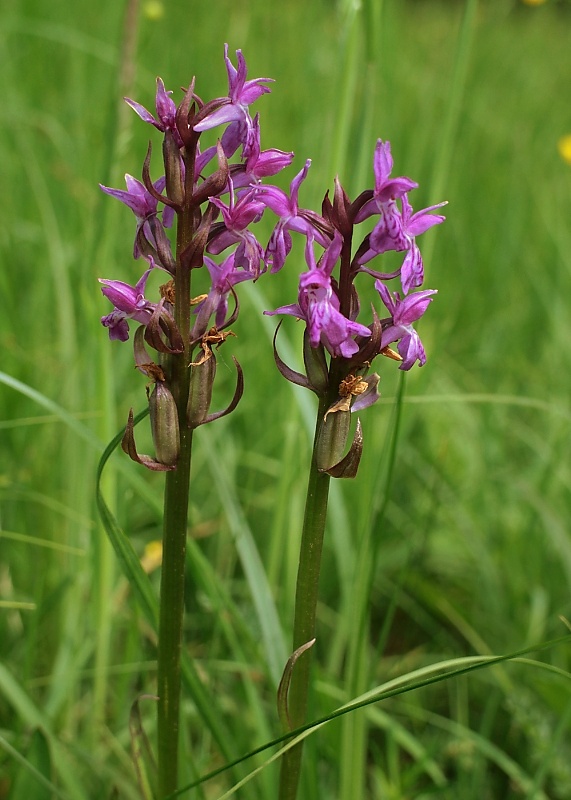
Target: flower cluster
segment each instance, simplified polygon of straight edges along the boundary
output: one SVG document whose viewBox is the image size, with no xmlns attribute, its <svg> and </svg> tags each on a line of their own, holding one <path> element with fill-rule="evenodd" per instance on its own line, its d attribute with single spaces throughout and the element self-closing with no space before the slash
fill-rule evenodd
<svg viewBox="0 0 571 800">
<path fill-rule="evenodd" d="M 417 360 L 421 366 L 427 361 L 424 349 L 412 323 L 418 320 L 426 309 L 435 290 L 409 293 L 424 282 L 424 266 L 415 237 L 444 220 L 444 216 L 432 213 L 445 202 L 413 214 L 407 193 L 418 185 L 407 177 L 390 178 L 393 166 L 390 143 L 378 140 L 374 160 L 375 189 L 363 192 L 352 204 L 337 181 L 334 203 L 330 204 L 327 195 L 324 202 L 324 216 L 319 222 L 314 218 L 309 223 L 302 215 L 298 221 L 293 211 L 297 211 L 297 192 L 299 181 L 307 173 L 307 167 L 292 184 L 292 201 L 287 208 L 285 201 L 280 201 L 284 211 L 274 235 L 288 227 L 307 234 L 306 260 L 309 270 L 300 276 L 298 303 L 281 307 L 272 313 L 290 314 L 306 321 L 311 345 L 316 348 L 320 342 L 333 357 L 353 358 L 359 349 L 355 336 L 371 336 L 372 330 L 355 321 L 359 306 L 353 283 L 357 273 L 367 273 L 377 278 L 375 286 L 390 316 L 381 322 L 382 333 L 379 352 L 398 340 L 398 351 L 402 359 L 401 369 L 409 370 Z M 401 268 L 391 273 L 382 273 L 365 266 L 374 258 L 390 250 L 406 252 Z M 373 229 L 366 235 L 352 259 L 351 252 L 354 226 L 373 216 L 379 217 Z M 263 189 L 262 200 L 277 207 L 276 197 L 281 199 L 277 188 Z M 385 282 L 400 277 L 404 300 L 398 292 L 391 293 Z M 312 245 L 313 238 L 326 248 L 317 265 Z M 331 281 L 332 270 L 341 255 L 340 276 L 337 283 Z M 333 235 L 324 234 L 329 225 Z"/>
<path fill-rule="evenodd" d="M 248 106 L 270 89 L 265 85 L 271 79 L 261 78 L 247 81 L 246 64 L 241 51 L 237 50 L 238 69 L 232 65 L 226 45 L 225 54 L 229 85 L 228 96 L 215 99 L 205 104 L 195 95 L 193 83 L 178 107 L 161 79 L 157 79 L 156 116 L 131 99 L 125 99 L 142 120 L 152 125 L 164 134 L 163 148 L 165 175 L 153 183 L 149 176 L 149 156 L 144 163 L 142 182 L 126 174 L 127 191 L 101 186 L 104 192 L 120 200 L 132 210 L 137 220 L 133 257 L 143 257 L 150 265 L 136 285 L 130 286 L 122 282 L 102 279 L 103 293 L 114 305 L 114 311 L 102 318 L 102 324 L 108 328 L 111 339 L 128 340 L 128 318 L 145 325 L 158 305 L 144 298 L 144 289 L 150 270 L 158 267 L 175 277 L 177 259 L 188 269 L 206 264 L 212 279 L 212 288 L 206 299 L 196 308 L 197 320 L 190 337 L 196 342 L 207 330 L 210 317 L 214 315 L 217 329 L 224 327 L 229 295 L 236 283 L 257 278 L 266 268 L 263 249 L 249 227 L 261 217 L 265 206 L 256 195 L 261 179 L 276 174 L 291 163 L 294 154 L 275 149 L 261 151 L 259 115 L 252 119 Z M 165 230 L 171 227 L 176 213 L 181 226 L 181 217 L 186 211 L 193 214 L 191 233 L 195 244 L 174 254 Z M 201 152 L 199 144 L 200 134 L 222 124 L 227 125 L 219 144 Z M 216 256 L 234 245 L 234 249 L 221 266 L 204 256 L 204 251 Z M 217 156 L 218 168 L 206 176 L 208 166 Z M 241 146 L 241 155 L 237 163 L 227 163 Z M 206 211 L 199 210 L 203 204 L 209 204 Z"/>
<path fill-rule="evenodd" d="M 297 302 L 264 313 L 290 315 L 306 322 L 304 358 L 306 374 L 295 372 L 282 361 L 274 348 L 277 366 L 287 379 L 312 390 L 326 402 L 326 410 L 317 442 L 317 458 L 321 469 L 337 477 L 353 477 L 358 467 L 362 437 L 358 426 L 350 452 L 342 459 L 349 428 L 349 414 L 373 404 L 378 398 L 378 374 L 367 375 L 371 362 L 379 353 L 399 361 L 401 370 L 409 370 L 417 361 L 421 367 L 426 361 L 425 350 L 413 325 L 424 313 L 437 290 L 417 290 L 424 281 L 424 267 L 416 237 L 446 218 L 436 212 L 445 202 L 414 213 L 407 195 L 418 185 L 408 177 L 391 178 L 393 166 L 390 143 L 378 139 L 373 162 L 375 181 L 374 189 L 364 191 L 352 203 L 337 179 L 332 202 L 326 193 L 320 215 L 299 209 L 298 192 L 309 166 L 309 161 L 292 183 L 289 197 L 273 186 L 260 189 L 260 199 L 280 216 L 266 252 L 274 270 L 280 268 L 292 247 L 290 231 L 297 231 L 306 237 L 305 258 L 308 269 L 300 275 Z M 364 273 L 376 278 L 374 285 L 388 314 L 380 319 L 375 311 L 367 325 L 357 320 L 361 306 L 355 284 L 356 276 Z M 371 266 L 372 260 L 391 250 L 405 254 L 400 267 L 392 272 L 381 272 Z M 358 225 L 374 218 L 374 225 L 354 250 L 353 243 Z M 399 279 L 402 292 L 389 290 L 387 283 Z M 318 259 L 315 254 L 315 244 L 324 248 Z"/>
<path fill-rule="evenodd" d="M 102 291 L 114 309 L 101 320 L 112 340 L 127 341 L 130 319 L 140 326 L 135 337 L 135 360 L 139 369 L 161 387 L 151 408 L 169 408 L 169 403 L 188 404 L 186 424 L 193 428 L 230 411 L 237 403 L 243 387 L 240 365 L 236 393 L 226 412 L 208 413 L 215 363 L 213 348 L 224 341 L 240 310 L 235 288 L 241 282 L 281 270 L 292 250 L 292 233 L 304 235 L 307 270 L 300 276 L 298 302 L 265 313 L 292 315 L 306 322 L 306 376 L 292 371 L 275 355 L 279 368 L 287 378 L 308 387 L 321 396 L 337 394 L 346 386 L 353 410 L 375 402 L 378 376 L 365 377 L 372 359 L 380 353 L 399 360 L 402 370 L 425 362 L 426 355 L 412 324 L 422 316 L 435 290 L 415 291 L 423 283 L 423 263 L 415 237 L 444 219 L 433 206 L 413 214 L 408 195 L 418 185 L 407 177 L 391 178 L 393 163 L 389 142 L 378 141 L 374 158 L 375 186 L 351 202 L 337 180 L 332 203 L 326 194 L 320 214 L 299 206 L 299 192 L 311 166 L 309 159 L 291 183 L 289 193 L 263 182 L 291 164 L 294 153 L 261 148 L 259 115 L 250 115 L 250 106 L 269 90 L 270 78 L 247 79 L 246 63 L 240 50 L 236 51 L 237 68 L 224 47 L 229 94 L 204 103 L 194 91 L 194 79 L 177 105 L 161 79 L 157 79 L 155 115 L 132 99 L 125 99 L 141 119 L 161 132 L 164 175 L 154 182 L 150 177 L 151 147 L 144 162 L 141 181 L 126 174 L 126 190 L 101 186 L 103 191 L 127 205 L 137 218 L 133 254 L 148 264 L 136 284 L 101 278 Z M 388 315 L 365 322 L 357 321 L 360 305 L 354 282 L 358 273 L 371 275 Z M 370 262 L 389 250 L 405 252 L 402 266 L 393 273 L 378 272 Z M 268 208 L 279 218 L 265 247 L 259 242 L 253 229 Z M 190 295 L 190 272 L 205 266 L 211 288 L 195 299 Z M 146 283 L 154 269 L 168 274 L 158 301 L 145 298 Z M 352 255 L 354 227 L 372 218 L 375 224 Z M 224 125 L 217 143 L 204 149 L 199 145 L 202 134 Z M 163 464 L 148 460 L 150 468 L 175 469 L 176 454 Z M 133 458 L 136 454 L 129 425 L 124 446 Z M 182 381 L 186 398 L 180 398 L 181 364 L 193 373 Z M 399 278 L 403 293 L 389 291 L 387 281 Z M 149 357 L 145 343 L 160 354 L 157 364 Z M 397 341 L 397 353 L 389 346 Z M 178 414 L 179 425 L 186 421 Z"/>
</svg>

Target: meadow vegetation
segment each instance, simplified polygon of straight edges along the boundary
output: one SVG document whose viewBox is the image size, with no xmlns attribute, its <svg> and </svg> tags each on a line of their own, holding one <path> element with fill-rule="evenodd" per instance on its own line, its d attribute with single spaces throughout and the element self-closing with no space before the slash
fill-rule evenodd
<svg viewBox="0 0 571 800">
<path fill-rule="evenodd" d="M 119 100 L 123 91 L 152 108 L 156 74 L 170 87 L 186 86 L 194 74 L 206 98 L 226 93 L 222 46 L 243 49 L 251 76 L 273 76 L 272 94 L 263 99 L 262 143 L 297 153 L 292 169 L 278 177 L 284 189 L 308 157 L 314 162 L 303 188 L 304 206 L 317 209 L 337 173 L 352 196 L 372 184 L 372 154 L 377 137 L 392 142 L 396 173 L 418 179 L 417 207 L 448 199 L 447 222 L 423 236 L 426 286 L 440 291 L 420 327 L 429 361 L 404 377 L 388 362 L 381 375 L 382 401 L 362 415 L 366 446 L 357 480 L 333 483 L 321 584 L 311 718 L 316 719 L 398 676 L 461 657 L 507 654 L 563 636 L 571 613 L 571 461 L 571 168 L 557 151 L 558 138 L 571 132 L 571 5 L 553 2 L 534 8 L 512 0 L 362 0 L 288 0 L 276 6 L 263 0 L 141 4 L 136 41 L 125 36 L 123 3 L 13 0 L 0 10 L 0 162 L 2 166 L 0 261 L 2 355 L 0 401 L 0 800 L 141 798 L 130 748 L 137 708 L 148 737 L 153 740 L 156 638 L 101 526 L 95 503 L 95 471 L 103 449 L 125 422 L 129 408 L 143 409 L 146 397 L 128 350 L 109 340 L 98 319 L 109 310 L 96 278 L 139 278 L 132 256 L 133 221 L 128 211 L 101 193 L 96 185 L 122 186 L 124 172 L 138 174 L 150 133 Z M 184 786 L 280 735 L 274 696 L 289 650 L 295 577 L 312 431 L 313 397 L 283 380 L 274 366 L 271 343 L 276 322 L 261 313 L 296 298 L 298 271 L 291 268 L 244 287 L 236 342 L 220 355 L 216 408 L 232 394 L 231 347 L 238 349 L 246 383 L 244 398 L 232 416 L 196 431 L 188 557 L 186 648 L 199 680 L 183 690 L 182 782 Z M 400 694 L 332 721 L 307 738 L 301 800 L 509 800 L 564 800 L 571 796 L 571 661 L 569 641 L 509 662 Z M 144 472 L 118 451 L 103 471 L 102 493 L 157 588 L 163 478 Z M 215 800 L 271 757 L 274 747 L 180 796 Z M 272 762 L 234 795 L 259 800 L 274 798 L 278 767 Z M 280 332 L 281 356 L 299 367 L 301 327 L 287 319 Z"/>
</svg>

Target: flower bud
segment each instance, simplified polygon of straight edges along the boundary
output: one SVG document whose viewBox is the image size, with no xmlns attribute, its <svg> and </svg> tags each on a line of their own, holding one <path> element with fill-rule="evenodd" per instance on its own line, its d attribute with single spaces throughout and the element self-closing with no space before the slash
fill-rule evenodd
<svg viewBox="0 0 571 800">
<path fill-rule="evenodd" d="M 172 394 L 164 382 L 157 382 L 149 398 L 149 404 L 152 436 L 157 460 L 159 463 L 171 466 L 175 465 L 178 459 L 180 447 L 179 425 L 177 408 Z"/>
<path fill-rule="evenodd" d="M 216 359 L 212 352 L 205 360 L 200 363 L 193 365 L 190 381 L 190 385 L 187 409 L 187 422 L 189 427 L 193 429 L 202 424 L 206 419 L 208 415 L 212 398 L 212 392 L 216 369 Z"/>
<path fill-rule="evenodd" d="M 342 460 L 346 446 L 351 422 L 351 412 L 347 410 L 327 411 L 321 428 L 316 446 L 316 463 L 319 471 L 328 471 Z"/>
<path fill-rule="evenodd" d="M 182 172 L 182 161 L 179 147 L 172 132 L 167 129 L 163 143 L 163 156 L 165 169 L 166 189 L 166 193 L 168 198 L 179 206 L 184 205 L 184 182 Z"/>
</svg>

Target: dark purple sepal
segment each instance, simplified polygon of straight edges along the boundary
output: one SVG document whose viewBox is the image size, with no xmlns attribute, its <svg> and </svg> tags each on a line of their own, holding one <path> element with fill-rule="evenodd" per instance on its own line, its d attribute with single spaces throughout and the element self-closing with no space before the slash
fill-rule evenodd
<svg viewBox="0 0 571 800">
<path fill-rule="evenodd" d="M 133 410 L 130 408 L 129 415 L 121 445 L 124 452 L 134 461 L 152 471 L 171 471 L 175 469 L 177 465 L 169 465 L 160 463 L 148 455 L 137 453 L 134 435 L 134 423 Z"/>
<path fill-rule="evenodd" d="M 327 240 L 333 240 L 335 231 L 334 227 L 327 219 L 313 211 L 308 209 L 299 209 L 299 217 L 309 223 L 317 233 L 324 237 L 325 243 L 320 242 L 323 246 L 327 246 Z M 319 241 L 317 237 L 315 241 Z"/>
<path fill-rule="evenodd" d="M 208 116 L 212 114 L 223 106 L 232 104 L 230 98 L 227 96 L 225 97 L 216 98 L 204 104 L 198 113 L 194 117 L 192 121 L 192 125 L 195 126 Z"/>
<path fill-rule="evenodd" d="M 356 274 L 359 270 L 360 259 L 371 250 L 370 241 L 370 233 L 365 236 L 354 255 L 351 264 L 352 270 L 352 274 Z M 400 267 L 399 272 L 400 274 Z"/>
<path fill-rule="evenodd" d="M 147 260 L 151 259 L 158 265 L 162 265 L 161 258 L 160 258 L 156 249 L 148 240 L 145 234 L 144 226 L 140 226 L 137 230 L 135 240 L 135 251 L 141 256 Z"/>
<path fill-rule="evenodd" d="M 372 189 L 369 189 L 364 191 L 355 199 L 351 205 L 350 216 L 354 220 L 360 210 L 364 206 L 373 199 L 374 193 Z"/>
<path fill-rule="evenodd" d="M 172 253 L 171 244 L 163 225 L 155 216 L 149 218 L 148 223 L 156 243 L 156 263 L 174 276 L 176 272 L 176 262 Z M 152 250 L 151 244 L 147 246 Z M 148 253 L 147 255 L 153 255 L 153 253 Z M 144 235 L 140 237 L 144 240 Z M 139 241 L 140 246 L 143 244 Z"/>
<path fill-rule="evenodd" d="M 210 198 L 219 195 L 227 185 L 229 177 L 229 168 L 226 156 L 220 142 L 217 142 L 217 152 L 219 167 L 216 171 L 200 184 L 192 196 L 192 205 L 198 206 Z"/>
<path fill-rule="evenodd" d="M 185 92 L 183 99 L 177 108 L 175 119 L 176 126 L 182 141 L 188 150 L 194 149 L 199 138 L 199 134 L 192 129 L 192 122 L 195 116 L 194 107 L 203 105 L 199 98 L 194 94 L 195 78 L 193 77 L 191 84 Z"/>
<path fill-rule="evenodd" d="M 278 369 L 284 378 L 289 381 L 304 388 L 309 389 L 319 395 L 320 394 L 316 388 L 311 384 L 307 376 L 291 369 L 280 357 L 277 351 L 276 342 L 277 335 L 282 323 L 280 322 L 274 335 L 273 342 L 273 350 L 275 362 Z"/>
<path fill-rule="evenodd" d="M 181 264 L 187 269 L 199 268 L 203 266 L 203 259 L 205 247 L 206 247 L 213 219 L 217 211 L 210 203 L 201 219 L 199 224 L 190 243 L 180 255 Z"/>
<path fill-rule="evenodd" d="M 183 165 L 180 150 L 172 131 L 168 130 L 165 133 L 163 143 L 163 159 L 164 163 L 166 184 L 165 189 L 167 197 L 174 203 L 176 208 L 182 208 L 184 205 L 184 178 Z"/>
<path fill-rule="evenodd" d="M 382 329 L 382 324 L 378 316 L 374 307 L 372 307 L 373 322 L 369 327 L 371 334 L 370 338 L 360 336 L 356 337 L 356 341 L 359 346 L 359 350 L 350 360 L 347 365 L 347 373 L 351 372 L 366 364 L 370 364 L 373 360 L 381 351 Z"/>
<path fill-rule="evenodd" d="M 334 184 L 334 196 L 331 221 L 335 228 L 346 238 L 350 236 L 352 232 L 351 204 L 349 198 L 336 176 Z"/>
<path fill-rule="evenodd" d="M 150 174 L 150 162 L 152 154 L 152 144 L 150 141 L 149 143 L 142 170 L 142 178 L 144 186 L 152 197 L 165 205 L 175 208 L 177 207 L 176 203 L 170 200 L 167 196 L 160 193 L 153 184 Z"/>
<path fill-rule="evenodd" d="M 134 337 L 134 355 L 136 368 L 154 382 L 165 381 L 166 379 L 162 366 L 154 362 L 147 352 L 144 343 L 144 337 L 146 326 L 142 325 L 137 328 Z"/>
<path fill-rule="evenodd" d="M 230 286 L 230 293 L 232 294 L 234 301 L 234 308 L 232 312 L 218 328 L 219 331 L 223 331 L 230 327 L 237 320 L 239 313 L 239 300 L 236 292 L 233 286 Z"/>
</svg>

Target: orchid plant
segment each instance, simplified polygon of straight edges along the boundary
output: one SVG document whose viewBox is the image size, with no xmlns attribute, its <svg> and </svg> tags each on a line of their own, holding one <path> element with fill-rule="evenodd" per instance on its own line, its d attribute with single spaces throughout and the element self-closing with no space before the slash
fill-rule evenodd
<svg viewBox="0 0 571 800">
<path fill-rule="evenodd" d="M 112 340 L 128 341 L 130 320 L 138 326 L 133 337 L 135 364 L 154 387 L 147 391 L 155 455 L 139 454 L 135 443 L 133 413 L 129 414 L 122 445 L 129 457 L 151 470 L 166 472 L 158 656 L 158 796 L 161 800 L 177 790 L 178 743 L 185 551 L 193 430 L 233 411 L 243 394 L 244 380 L 238 360 L 235 394 L 224 411 L 210 412 L 216 369 L 215 350 L 224 344 L 239 314 L 238 283 L 281 271 L 292 252 L 292 234 L 304 236 L 306 269 L 300 275 L 297 301 L 264 313 L 293 316 L 305 322 L 303 353 L 305 373 L 294 371 L 279 357 L 274 338 L 274 358 L 283 377 L 316 393 L 319 401 L 302 539 L 296 595 L 292 653 L 278 691 L 278 712 L 286 732 L 300 726 L 306 719 L 321 554 L 330 478 L 356 476 L 363 440 L 359 422 L 349 447 L 351 414 L 371 406 L 378 398 L 379 373 L 371 372 L 371 364 L 379 354 L 397 362 L 403 371 L 426 362 L 426 354 L 413 324 L 421 318 L 437 291 L 423 289 L 424 267 L 416 237 L 445 219 L 437 211 L 444 203 L 413 213 L 408 196 L 418 185 L 408 177 L 391 178 L 393 163 L 390 142 L 378 140 L 373 158 L 374 186 L 351 201 L 336 178 L 332 199 L 326 193 L 320 213 L 300 207 L 298 195 L 312 163 L 308 160 L 291 183 L 289 193 L 264 182 L 292 164 L 293 153 L 275 149 L 261 150 L 259 114 L 252 117 L 248 107 L 269 91 L 270 78 L 248 80 L 245 59 L 238 49 L 236 68 L 225 49 L 228 95 L 205 102 L 195 93 L 194 79 L 177 105 L 159 77 L 157 81 L 155 115 L 132 99 L 125 99 L 139 117 L 162 133 L 163 178 L 151 180 L 151 145 L 143 164 L 142 181 L 126 174 L 126 189 L 100 188 L 129 207 L 137 219 L 133 255 L 147 264 L 136 284 L 101 278 L 102 292 L 114 307 L 101 321 Z M 280 780 L 280 800 L 293 800 L 297 794 L 302 752 L 299 744 L 284 755 Z M 372 278 L 384 310 L 362 314 L 355 279 L 361 273 Z M 279 218 L 265 248 L 255 235 L 256 225 L 269 208 Z M 390 250 L 405 253 L 401 266 L 393 272 L 380 272 L 374 259 Z M 191 288 L 193 272 L 206 267 L 209 291 L 194 298 Z M 145 296 L 148 279 L 156 270 L 166 276 L 155 301 Z M 201 149 L 202 133 L 224 126 L 217 143 Z M 357 227 L 371 219 L 374 226 L 363 236 Z M 400 290 L 388 289 L 396 281 Z"/>
</svg>

